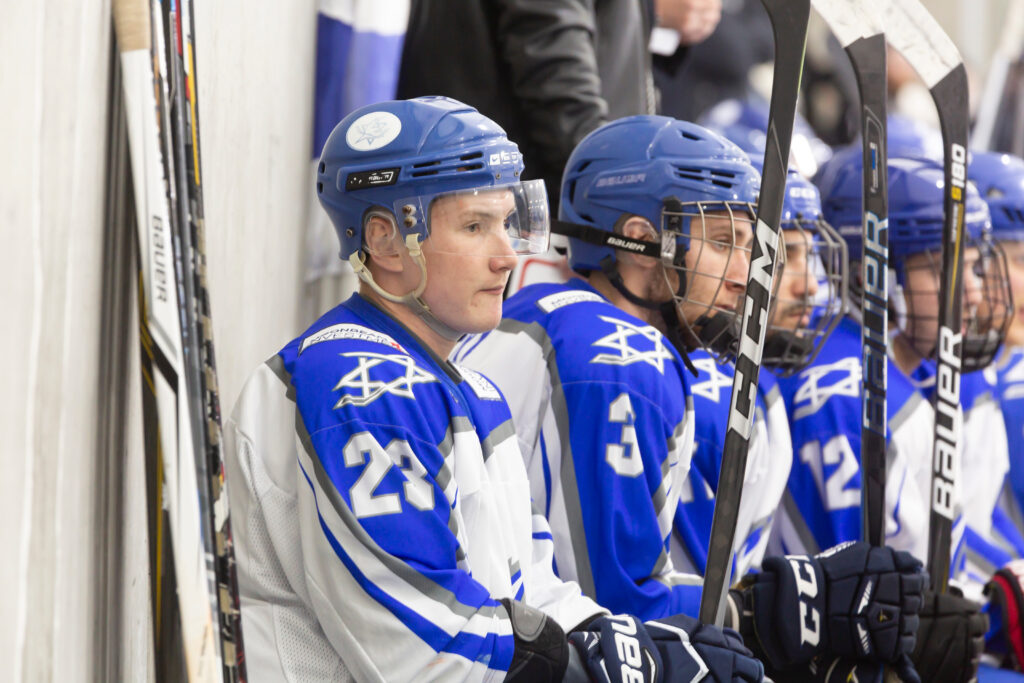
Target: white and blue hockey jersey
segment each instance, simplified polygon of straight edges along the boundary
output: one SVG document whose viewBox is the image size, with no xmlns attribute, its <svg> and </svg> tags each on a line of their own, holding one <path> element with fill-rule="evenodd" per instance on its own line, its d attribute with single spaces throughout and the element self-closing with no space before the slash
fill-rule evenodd
<svg viewBox="0 0 1024 683">
<path fill-rule="evenodd" d="M 402 325 L 356 294 L 324 316 L 260 368 L 248 379 L 225 430 L 225 459 L 250 680 L 501 680 L 512 659 L 515 639 L 501 598 L 518 599 L 543 610 L 567 630 L 603 611 L 574 585 L 553 575 L 551 536 L 543 517 L 531 515 L 529 487 L 506 404 L 498 390 L 478 373 L 457 369 L 434 355 Z"/>
<path fill-rule="evenodd" d="M 1011 548 L 1000 532 L 1001 513 L 997 505 L 1009 467 L 1005 426 L 996 398 L 996 369 L 991 366 L 985 370 L 960 374 L 960 402 L 962 414 L 961 451 L 961 476 L 958 482 L 964 522 L 963 539 L 963 556 L 957 577 L 966 596 L 980 602 L 985 602 L 982 593 L 984 585 L 994 573 L 1013 557 Z M 912 378 L 928 401 L 933 400 L 935 385 L 935 362 L 926 359 L 915 371 Z"/>
<path fill-rule="evenodd" d="M 585 593 L 613 612 L 630 612 L 645 620 L 682 612 L 693 613 L 699 604 L 701 578 L 676 571 L 667 550 L 673 518 L 689 465 L 693 434 L 692 412 L 685 367 L 678 353 L 658 330 L 613 305 L 583 280 L 575 279 L 563 284 L 541 284 L 525 287 L 504 303 L 504 318 L 495 331 L 460 344 L 453 357 L 491 378 L 508 398 L 528 471 L 534 505 L 548 518 L 555 541 L 555 566 L 560 576 L 577 581 Z"/>
<path fill-rule="evenodd" d="M 703 349 L 688 354 L 700 375 L 691 382 L 695 421 L 694 451 L 690 470 L 676 515 L 671 555 L 678 570 L 704 575 L 717 488 L 721 469 L 721 460 L 727 427 L 734 370 L 733 363 L 720 364 Z M 760 378 L 745 473 L 743 490 L 735 535 L 732 575 L 736 580 L 752 569 L 759 568 L 767 547 L 773 521 L 784 491 L 792 462 L 792 450 L 783 402 L 774 375 L 763 371 Z"/>
<path fill-rule="evenodd" d="M 799 373 L 778 381 L 788 414 L 793 445 L 793 465 L 776 528 L 781 552 L 788 554 L 815 553 L 844 541 L 862 539 L 861 478 L 859 455 L 861 450 L 861 336 L 859 324 L 847 317 L 840 322 L 813 363 Z M 886 543 L 924 560 L 927 551 L 928 499 L 920 487 L 919 471 L 928 469 L 931 458 L 933 409 L 890 358 L 887 377 L 887 428 Z"/>
</svg>

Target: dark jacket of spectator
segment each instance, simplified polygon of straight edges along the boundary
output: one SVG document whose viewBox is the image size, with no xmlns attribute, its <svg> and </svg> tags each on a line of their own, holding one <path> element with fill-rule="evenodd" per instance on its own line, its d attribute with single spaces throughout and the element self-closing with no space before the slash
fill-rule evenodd
<svg viewBox="0 0 1024 683">
<path fill-rule="evenodd" d="M 526 157 L 526 177 L 545 179 L 550 197 L 556 198 L 564 166 L 573 148 L 585 135 L 603 123 L 622 116 L 655 112 L 655 99 L 648 49 L 652 10 L 649 0 L 413 0 L 398 85 L 399 98 L 444 94 L 472 105 L 504 127 Z"/>
</svg>

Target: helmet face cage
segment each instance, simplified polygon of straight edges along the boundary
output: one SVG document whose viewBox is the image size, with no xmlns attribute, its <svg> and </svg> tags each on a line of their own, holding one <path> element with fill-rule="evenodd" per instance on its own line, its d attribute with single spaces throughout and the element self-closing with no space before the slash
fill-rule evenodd
<svg viewBox="0 0 1024 683">
<path fill-rule="evenodd" d="M 677 309 L 681 336 L 686 346 L 703 348 L 709 351 L 721 362 L 734 358 L 738 349 L 740 321 L 748 275 L 756 209 L 752 203 L 733 201 L 700 201 L 682 203 L 680 213 L 665 207 L 662 217 L 662 272 Z"/>
<path fill-rule="evenodd" d="M 966 241 L 961 292 L 963 331 L 962 354 L 962 373 L 980 370 L 992 363 L 1012 321 L 1013 307 L 1005 251 L 987 233 L 978 238 L 968 236 Z M 930 250 L 904 260 L 902 293 L 906 312 L 905 337 L 922 357 L 935 359 L 938 334 L 939 297 L 941 278 L 941 251 Z"/>
<path fill-rule="evenodd" d="M 822 219 L 797 217 L 782 223 L 781 228 L 785 248 L 779 250 L 784 259 L 780 258 L 775 296 L 771 308 L 762 363 L 781 376 L 788 376 L 802 369 L 812 362 L 843 315 L 847 291 L 848 265 L 846 244 L 835 229 Z"/>
</svg>

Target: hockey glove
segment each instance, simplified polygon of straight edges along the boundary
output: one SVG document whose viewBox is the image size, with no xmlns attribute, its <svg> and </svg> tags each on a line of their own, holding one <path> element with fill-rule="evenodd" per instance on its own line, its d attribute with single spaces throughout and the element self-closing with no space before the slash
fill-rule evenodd
<svg viewBox="0 0 1024 683">
<path fill-rule="evenodd" d="M 763 681 L 763 667 L 743 645 L 740 636 L 732 630 L 703 625 L 683 614 L 643 623 L 629 614 L 595 619 L 584 628 L 569 634 L 570 645 L 575 647 L 593 680 L 603 681 L 610 679 L 612 683 L 669 683 L 697 681 L 720 683 L 749 683 Z"/>
<path fill-rule="evenodd" d="M 513 601 L 506 598 L 501 601 L 509 615 L 512 627 L 515 647 L 512 661 L 504 680 L 508 682 L 557 682 L 562 680 L 570 661 L 570 649 L 563 629 L 543 612 L 519 601 Z"/>
<path fill-rule="evenodd" d="M 819 655 L 890 664 L 907 681 L 918 681 L 908 656 L 913 648 L 926 577 L 920 562 L 907 553 L 884 547 L 873 547 L 861 541 L 839 545 L 816 556 L 769 557 L 764 560 L 761 573 L 748 575 L 743 582 L 744 602 L 749 600 L 757 643 L 774 669 L 783 670 L 807 662 Z"/>
<path fill-rule="evenodd" d="M 989 611 L 993 625 L 990 649 L 1006 655 L 1005 667 L 1018 671 L 1024 671 L 1024 593 L 1021 582 L 1024 581 L 1024 560 L 1014 560 L 997 572 L 985 587 L 985 594 L 989 601 Z"/>
<path fill-rule="evenodd" d="M 954 683 L 971 681 L 976 678 L 979 661 L 984 647 L 984 637 L 987 630 L 987 616 L 980 611 L 980 605 L 963 597 L 954 587 L 947 593 L 924 592 L 924 605 L 921 610 L 917 641 L 912 658 L 922 679 L 933 683 Z"/>
</svg>

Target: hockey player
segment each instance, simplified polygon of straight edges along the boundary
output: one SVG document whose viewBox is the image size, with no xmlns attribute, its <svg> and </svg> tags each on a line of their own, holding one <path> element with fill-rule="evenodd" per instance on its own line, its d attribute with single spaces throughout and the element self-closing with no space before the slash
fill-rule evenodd
<svg viewBox="0 0 1024 683">
<path fill-rule="evenodd" d="M 551 539 L 543 517 L 531 515 L 528 483 L 504 399 L 487 378 L 445 361 L 459 335 L 491 329 L 500 319 L 503 289 L 517 252 L 544 250 L 548 228 L 546 195 L 541 181 L 519 182 L 523 159 L 501 129 L 473 109 L 447 98 L 425 98 L 366 106 L 341 120 L 323 147 L 316 190 L 339 235 L 342 256 L 351 262 L 362 280 L 359 293 L 332 310 L 259 368 L 247 382 L 225 431 L 228 487 L 235 520 L 235 545 L 250 680 L 563 680 L 588 680 L 615 672 L 625 681 L 757 681 L 764 675 L 735 634 L 679 616 L 646 623 L 626 615 L 614 617 L 553 573 Z"/>
<path fill-rule="evenodd" d="M 694 419 L 687 396 L 686 353 L 702 346 L 723 354 L 733 347 L 749 262 L 753 209 L 759 178 L 741 149 L 697 125 L 662 117 L 627 117 L 598 129 L 577 146 L 563 176 L 560 229 L 570 235 L 570 265 L 583 277 L 566 283 L 527 286 L 506 302 L 503 320 L 496 331 L 464 342 L 455 358 L 485 373 L 509 398 L 537 509 L 543 511 L 553 527 L 556 566 L 560 575 L 578 580 L 586 593 L 613 610 L 628 606 L 647 618 L 681 609 L 697 613 L 700 578 L 680 572 L 669 555 L 669 534 L 689 457 L 688 434 Z M 757 641 L 749 643 L 777 668 L 796 666 L 823 652 L 899 660 L 897 630 L 888 631 L 885 644 L 873 634 L 862 649 L 842 627 L 854 606 L 834 604 L 831 620 L 818 610 L 814 636 L 801 632 L 798 606 L 793 566 L 781 559 L 734 596 L 733 622 Z M 863 575 L 868 548 L 860 544 L 821 558 L 795 558 L 791 561 L 830 564 L 829 580 Z M 919 580 L 918 563 L 906 555 L 876 548 L 871 552 L 909 587 Z M 888 594 L 903 637 L 910 638 L 916 596 Z M 830 591 L 824 574 L 803 564 L 798 571 L 813 571 L 823 590 L 815 593 L 818 599 Z M 759 490 L 754 489 L 748 499 L 756 510 Z M 513 351 L 523 362 L 507 362 Z"/>
<path fill-rule="evenodd" d="M 992 223 L 992 237 L 997 240 L 1004 255 L 1013 306 L 1005 337 L 1005 344 L 996 363 L 997 386 L 994 392 L 1004 418 L 1010 458 L 1008 478 L 999 510 L 1009 518 L 1000 523 L 1005 549 L 1013 556 L 1024 557 L 1024 540 L 1016 538 L 1024 527 L 1024 433 L 1024 421 L 1024 160 L 1007 154 L 988 152 L 974 152 L 969 169 L 969 177 L 976 185 L 989 206 Z"/>
<path fill-rule="evenodd" d="M 937 339 L 937 278 L 920 266 L 930 263 L 931 252 L 941 248 L 942 215 L 942 168 L 925 160 L 888 160 L 889 210 L 890 306 L 893 314 L 887 381 L 888 435 L 887 439 L 886 542 L 922 558 L 926 554 L 933 410 L 909 376 L 931 352 Z M 785 552 L 812 551 L 817 547 L 861 537 L 861 501 L 859 456 L 861 449 L 861 332 L 854 311 L 834 332 L 813 365 L 791 378 L 779 380 L 790 418 L 795 457 L 779 529 Z M 924 680 L 967 681 L 976 669 L 984 623 L 974 603 L 951 594 L 931 595 L 926 600 L 921 629 L 915 661 Z M 861 151 L 858 147 L 839 151 L 818 177 L 826 219 L 847 239 L 854 283 L 859 282 L 859 258 L 862 250 Z M 975 193 L 968 198 L 968 231 L 977 234 L 987 217 Z M 962 520 L 955 527 L 962 534 Z"/>
<path fill-rule="evenodd" d="M 1024 514 L 1024 383 L 1024 256 L 1024 160 L 1010 155 L 991 152 L 973 152 L 968 174 L 989 206 L 992 223 L 992 234 L 1004 255 L 1008 282 L 1012 293 L 1009 325 L 1006 330 L 1005 344 L 995 364 L 984 371 L 996 375 L 994 394 L 1004 422 L 1008 454 L 1008 471 L 999 488 L 999 472 L 987 472 L 982 475 L 988 486 L 987 494 L 999 494 L 999 503 L 994 509 L 988 537 L 975 538 L 968 528 L 968 544 L 989 568 L 998 569 L 989 579 L 985 592 L 990 602 L 988 612 L 992 622 L 985 649 L 995 665 L 1020 672 L 1024 670 L 1023 594 L 1020 588 L 1024 579 Z"/>
<path fill-rule="evenodd" d="M 822 218 L 817 189 L 793 170 L 787 179 L 781 224 L 785 258 L 771 312 L 762 362 L 770 371 L 761 371 L 753 431 L 748 452 L 745 488 L 758 493 L 742 499 L 737 531 L 733 575 L 739 577 L 760 566 L 769 540 L 770 530 L 786 485 L 793 454 L 788 421 L 774 373 L 791 374 L 811 361 L 839 319 L 845 294 L 845 243 Z M 678 566 L 703 575 L 725 435 L 734 367 L 731 361 L 720 362 L 705 350 L 699 348 L 689 353 L 699 372 L 692 389 L 696 419 L 694 459 L 675 522 L 673 557 Z"/>
</svg>

